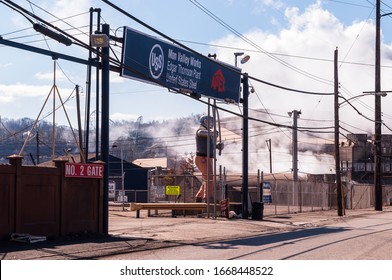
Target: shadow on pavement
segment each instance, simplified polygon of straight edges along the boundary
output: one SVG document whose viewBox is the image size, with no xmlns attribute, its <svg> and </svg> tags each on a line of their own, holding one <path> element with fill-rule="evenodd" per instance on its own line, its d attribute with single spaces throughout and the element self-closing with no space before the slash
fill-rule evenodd
<svg viewBox="0 0 392 280">
<path fill-rule="evenodd" d="M 320 227 L 314 228 L 304 229 L 286 232 L 277 233 L 265 234 L 261 236 L 256 236 L 222 241 L 214 242 L 214 244 L 200 244 L 212 249 L 223 249 L 232 248 L 236 246 L 258 246 L 284 242 L 287 244 L 294 241 L 294 240 L 314 237 L 320 235 L 335 233 L 345 231 L 349 229 L 340 228 Z"/>
<path fill-rule="evenodd" d="M 112 250 L 118 247 L 124 247 L 124 244 L 129 244 L 142 240 L 139 238 L 125 237 L 95 234 L 80 234 L 76 235 L 68 236 L 55 239 L 49 239 L 45 241 L 34 243 L 17 242 L 12 240 L 0 242 L 0 256 L 3 255 L 3 260 L 6 253 L 11 253 L 18 259 L 26 259 L 27 255 L 31 254 L 30 251 L 45 252 L 49 255 L 68 255 L 72 258 L 83 258 L 86 256 L 91 257 L 98 254 L 94 251 L 111 248 Z M 69 250 L 65 250 L 64 248 L 69 248 Z M 144 238 L 144 242 L 148 241 Z"/>
</svg>

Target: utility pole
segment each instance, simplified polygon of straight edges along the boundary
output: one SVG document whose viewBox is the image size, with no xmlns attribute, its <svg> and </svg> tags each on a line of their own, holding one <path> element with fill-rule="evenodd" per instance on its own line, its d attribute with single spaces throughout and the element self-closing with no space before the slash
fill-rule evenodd
<svg viewBox="0 0 392 280">
<path fill-rule="evenodd" d="M 343 216 L 343 204 L 342 195 L 343 195 L 342 191 L 341 178 L 340 161 L 339 128 L 339 103 L 338 96 L 339 92 L 338 71 L 338 49 L 336 49 L 334 53 L 334 96 L 335 128 L 335 140 L 334 138 L 335 146 L 335 162 L 336 178 L 337 198 L 338 216 Z"/>
<path fill-rule="evenodd" d="M 270 172 L 272 175 L 272 152 L 271 139 L 267 139 L 269 140 L 266 140 L 267 147 L 269 151 L 269 160 L 270 168 Z"/>
<path fill-rule="evenodd" d="M 243 130 L 242 149 L 243 155 L 242 178 L 242 219 L 248 219 L 249 212 L 248 209 L 248 120 L 248 102 L 249 90 L 248 77 L 247 73 L 244 73 L 242 81 L 243 83 Z"/>
<path fill-rule="evenodd" d="M 292 142 L 292 154 L 293 152 L 292 161 L 293 177 L 294 181 L 298 181 L 298 128 L 297 130 L 298 124 L 297 119 L 298 119 L 301 113 L 301 111 L 294 110 L 294 111 L 288 113 L 290 117 L 293 116 L 293 123 Z"/>
<path fill-rule="evenodd" d="M 54 65 L 53 85 L 53 99 L 52 118 L 52 123 L 53 121 L 52 128 L 52 158 L 51 156 L 52 162 L 55 158 L 55 149 L 56 131 L 56 126 L 55 122 L 56 118 L 56 87 L 57 89 L 56 80 L 56 59 L 53 59 Z"/>
<path fill-rule="evenodd" d="M 374 160 L 375 166 L 374 177 L 375 199 L 375 211 L 383 211 L 382 198 L 382 184 L 381 161 L 382 157 L 381 144 L 382 139 L 381 122 L 381 96 L 377 93 L 381 93 L 381 78 L 380 55 L 380 22 L 381 18 L 380 9 L 381 1 L 377 0 L 376 7 L 376 33 L 375 56 L 375 151 Z"/>
<path fill-rule="evenodd" d="M 298 188 L 298 131 L 297 126 L 298 128 L 297 118 L 298 120 L 300 113 L 301 115 L 301 111 L 294 110 L 294 111 L 288 113 L 290 117 L 293 116 L 293 122 L 292 143 L 292 154 L 293 152 L 292 159 L 293 179 L 293 190 L 292 192 L 293 198 L 292 200 L 294 205 L 295 198 L 294 196 L 295 192 Z"/>
<path fill-rule="evenodd" d="M 80 152 L 80 159 L 86 158 L 82 156 L 84 152 L 83 149 L 83 142 L 82 127 L 81 122 L 80 103 L 80 98 L 79 89 L 79 85 L 77 85 L 75 86 L 76 92 L 76 97 L 77 111 L 78 129 L 79 141 L 79 145 L 81 148 L 79 152 Z"/>
</svg>

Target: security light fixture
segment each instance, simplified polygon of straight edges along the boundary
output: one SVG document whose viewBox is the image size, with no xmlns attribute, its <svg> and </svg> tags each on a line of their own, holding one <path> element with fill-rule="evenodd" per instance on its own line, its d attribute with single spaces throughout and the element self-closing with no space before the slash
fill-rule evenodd
<svg viewBox="0 0 392 280">
<path fill-rule="evenodd" d="M 91 41 L 91 45 L 94 47 L 108 47 L 109 45 L 109 40 L 107 35 L 105 34 L 92 34 L 90 37 Z"/>
</svg>

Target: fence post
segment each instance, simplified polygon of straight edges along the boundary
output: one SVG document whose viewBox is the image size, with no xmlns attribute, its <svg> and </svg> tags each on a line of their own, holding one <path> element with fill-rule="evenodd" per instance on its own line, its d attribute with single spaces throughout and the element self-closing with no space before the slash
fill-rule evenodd
<svg viewBox="0 0 392 280">
<path fill-rule="evenodd" d="M 278 196 L 277 187 L 277 182 L 275 178 L 274 181 L 274 188 L 275 194 L 276 195 L 272 196 L 273 202 L 274 200 L 275 212 L 275 216 L 277 213 L 277 208 L 278 198 L 277 200 Z M 272 194 L 272 189 L 271 192 Z"/>
<path fill-rule="evenodd" d="M 303 197 L 302 185 L 302 181 L 299 181 L 299 203 L 300 213 L 302 213 Z"/>
<path fill-rule="evenodd" d="M 21 198 L 22 177 L 22 170 L 21 172 L 22 162 L 23 156 L 20 156 L 15 154 L 8 157 L 9 163 L 15 167 L 15 178 L 14 199 L 14 216 L 13 231 L 17 233 L 19 229 L 21 224 L 21 214 L 19 210 L 21 209 L 21 201 L 20 196 Z"/>
</svg>

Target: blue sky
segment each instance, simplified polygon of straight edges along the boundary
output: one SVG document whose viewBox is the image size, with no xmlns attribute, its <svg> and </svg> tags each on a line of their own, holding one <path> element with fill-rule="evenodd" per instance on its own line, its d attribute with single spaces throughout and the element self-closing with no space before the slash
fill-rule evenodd
<svg viewBox="0 0 392 280">
<path fill-rule="evenodd" d="M 176 0 L 131 0 L 112 2 L 147 24 L 203 54 L 216 53 L 219 60 L 234 65 L 234 52 L 242 51 L 251 56 L 250 60 L 241 66 L 243 71 L 254 77 L 280 86 L 314 92 L 333 92 L 333 56 L 335 48 L 339 50 L 339 70 L 340 92 L 346 99 L 374 89 L 375 1 L 357 0 L 327 1 L 217 0 L 213 1 L 201 0 L 196 1 Z M 48 57 L 8 47 L 0 46 L 0 114 L 2 118 L 37 117 L 53 84 L 53 61 Z M 123 78 L 113 73 L 111 77 L 110 118 L 115 121 L 135 120 L 141 115 L 144 121 L 171 119 L 207 112 L 206 105 L 179 94 L 170 93 L 166 89 Z M 271 122 L 290 125 L 292 120 L 286 113 L 293 110 L 302 110 L 299 126 L 320 127 L 333 126 L 333 97 L 305 95 L 279 89 L 251 80 L 255 92 L 249 96 L 251 115 L 263 111 L 262 118 Z M 80 40 L 86 40 L 89 20 L 89 7 L 102 8 L 102 23 L 109 23 L 113 34 L 121 35 L 121 27 L 125 25 L 149 34 L 153 33 L 113 9 L 101 1 L 83 0 L 35 1 L 14 1 L 28 10 L 77 36 Z M 32 29 L 30 23 L 23 16 L 0 3 L 0 34 L 3 38 L 80 57 L 87 58 L 87 52 L 78 46 L 66 47 L 52 40 L 46 40 Z M 75 84 L 82 86 L 82 110 L 84 106 L 86 75 L 86 67 L 59 59 L 57 66 L 56 82 L 63 99 L 72 96 Z M 384 16 L 382 20 L 382 90 L 392 90 L 391 70 L 392 64 L 392 16 Z M 340 110 L 342 126 L 351 132 L 372 133 L 375 124 L 361 116 L 346 104 Z M 370 119 L 374 117 L 374 97 L 364 97 L 352 102 L 359 111 Z M 392 133 L 387 127 L 392 127 L 391 96 L 382 99 L 383 120 L 386 125 L 382 133 Z M 76 101 L 74 97 L 66 105 L 72 124 L 76 128 Z M 216 21 L 218 19 L 252 42 L 252 46 Z M 392 12 L 392 1 L 382 1 L 382 14 Z M 243 110 L 240 105 L 221 105 L 237 114 Z M 59 111 L 56 116 L 56 123 L 67 124 L 63 112 Z M 198 3 L 218 18 L 214 19 L 198 7 Z M 51 111 L 52 101 L 48 101 L 48 105 L 44 108 L 43 115 Z M 120 47 L 113 48 L 120 56 Z M 93 112 L 96 100 L 92 100 Z"/>
</svg>

